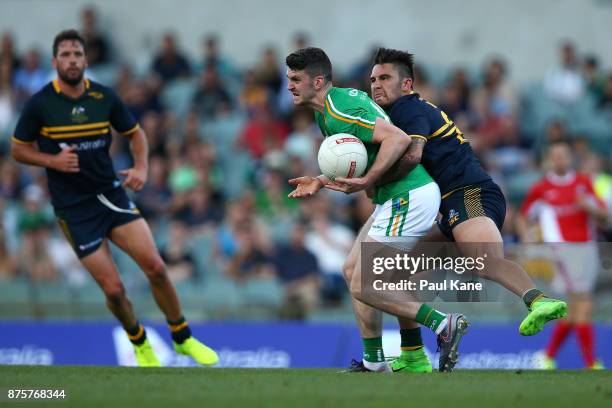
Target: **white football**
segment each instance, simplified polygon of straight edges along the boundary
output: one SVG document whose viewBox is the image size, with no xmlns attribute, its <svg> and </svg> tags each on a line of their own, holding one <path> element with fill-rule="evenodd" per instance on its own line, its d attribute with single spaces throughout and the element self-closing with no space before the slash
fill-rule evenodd
<svg viewBox="0 0 612 408">
<path fill-rule="evenodd" d="M 360 139 L 352 135 L 343 133 L 339 133 L 325 138 L 319 149 L 318 156 L 318 161 L 319 167 L 323 175 L 332 180 L 338 177 L 348 178 L 359 177 L 363 174 L 367 166 L 368 158 L 366 148 Z"/>
</svg>

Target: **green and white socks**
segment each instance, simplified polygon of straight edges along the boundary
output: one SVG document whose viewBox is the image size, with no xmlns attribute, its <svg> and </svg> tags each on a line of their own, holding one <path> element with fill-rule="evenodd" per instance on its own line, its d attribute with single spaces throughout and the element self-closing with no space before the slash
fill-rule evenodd
<svg viewBox="0 0 612 408">
<path fill-rule="evenodd" d="M 374 338 L 363 338 L 363 361 L 364 367 L 372 371 L 379 372 L 386 372 L 390 371 L 384 355 L 382 344 L 382 337 L 376 337 Z"/>
<path fill-rule="evenodd" d="M 433 331 L 438 335 L 447 327 L 448 321 L 446 314 L 440 312 L 425 304 L 423 304 L 418 311 L 415 320 L 419 323 L 429 328 Z"/>
</svg>

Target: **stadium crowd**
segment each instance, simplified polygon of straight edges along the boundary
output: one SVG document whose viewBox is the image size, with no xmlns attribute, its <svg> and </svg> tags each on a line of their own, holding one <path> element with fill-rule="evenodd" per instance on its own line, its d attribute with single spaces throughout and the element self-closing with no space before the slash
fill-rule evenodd
<svg viewBox="0 0 612 408">
<path fill-rule="evenodd" d="M 286 86 L 283 52 L 271 45 L 263 48 L 257 65 L 239 68 L 222 49 L 222 35 L 208 34 L 202 38 L 202 55 L 188 55 L 181 50 L 180 39 L 171 32 L 161 34 L 157 53 L 152 56 L 147 70 L 138 70 L 132 62 L 117 56 L 110 37 L 98 27 L 96 10 L 89 8 L 83 10 L 80 30 L 88 40 L 89 78 L 114 88 L 144 129 L 150 144 L 149 179 L 143 191 L 133 197 L 154 232 L 174 283 L 218 288 L 217 293 L 229 284 L 240 287 L 254 281 L 275 282 L 285 318 L 301 318 L 321 305 L 331 307 L 343 303 L 346 290 L 340 269 L 357 231 L 373 209 L 366 195 L 346 196 L 329 192 L 299 203 L 287 198 L 289 177 L 317 173 L 316 154 L 321 137 L 310 112 L 295 110 Z M 445 111 L 463 131 L 485 167 L 504 190 L 509 203 L 503 238 L 510 242 L 518 241 L 513 219 L 526 190 L 542 173 L 541 151 L 549 141 L 566 138 L 572 142 L 577 168 L 593 176 L 598 194 L 612 204 L 612 177 L 609 173 L 612 131 L 612 70 L 600 66 L 596 55 L 585 55 L 569 41 L 559 47 L 559 61 L 551 61 L 551 69 L 539 82 L 515 84 L 511 79 L 511 60 L 493 56 L 480 66 L 436 67 L 420 64 L 416 73 L 416 92 Z M 18 165 L 10 157 L 10 138 L 23 102 L 55 76 L 50 66 L 50 50 L 20 49 L 19 39 L 5 31 L 0 38 L 0 207 L 0 284 L 17 280 L 64 283 L 78 288 L 89 280 L 57 226 L 49 204 L 44 169 Z M 370 52 L 355 67 L 336 67 L 334 85 L 369 90 Z M 127 168 L 131 162 L 127 141 L 116 134 L 112 148 L 116 170 Z M 308 34 L 299 33 L 294 36 L 295 49 L 309 45 Z M 416 54 L 417 64 L 424 57 Z"/>
</svg>

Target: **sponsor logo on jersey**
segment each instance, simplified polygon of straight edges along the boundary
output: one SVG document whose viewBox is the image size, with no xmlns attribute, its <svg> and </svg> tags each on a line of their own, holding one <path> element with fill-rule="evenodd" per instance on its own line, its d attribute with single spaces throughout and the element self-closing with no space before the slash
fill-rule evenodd
<svg viewBox="0 0 612 408">
<path fill-rule="evenodd" d="M 102 93 L 98 92 L 90 92 L 87 94 L 95 99 L 100 100 L 104 98 L 104 95 Z"/>
</svg>

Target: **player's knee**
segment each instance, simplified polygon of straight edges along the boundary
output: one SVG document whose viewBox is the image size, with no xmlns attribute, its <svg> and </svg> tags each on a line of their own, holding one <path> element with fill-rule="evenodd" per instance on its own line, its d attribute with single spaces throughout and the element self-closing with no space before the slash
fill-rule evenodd
<svg viewBox="0 0 612 408">
<path fill-rule="evenodd" d="M 342 268 L 343 275 L 347 283 L 350 283 L 353 273 L 355 264 L 353 263 L 345 262 Z"/>
<path fill-rule="evenodd" d="M 121 304 L 126 298 L 126 293 L 124 285 L 120 282 L 115 282 L 110 284 L 103 286 L 103 290 L 108 301 L 109 302 L 115 305 Z"/>
<path fill-rule="evenodd" d="M 165 263 L 163 261 L 160 256 L 153 256 L 146 260 L 146 263 L 144 267 L 146 274 L 149 280 L 152 284 L 157 284 L 165 282 L 168 278 L 167 276 Z"/>
<path fill-rule="evenodd" d="M 350 293 L 353 298 L 358 300 L 362 300 L 362 296 L 361 285 L 360 279 L 356 278 L 355 274 L 354 273 L 349 283 L 349 289 Z"/>
</svg>

